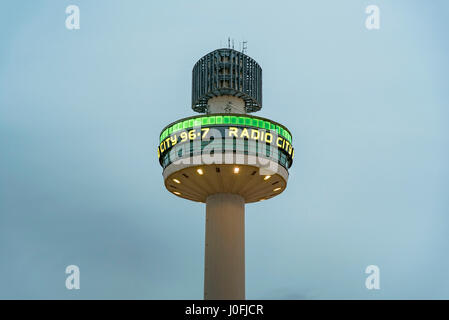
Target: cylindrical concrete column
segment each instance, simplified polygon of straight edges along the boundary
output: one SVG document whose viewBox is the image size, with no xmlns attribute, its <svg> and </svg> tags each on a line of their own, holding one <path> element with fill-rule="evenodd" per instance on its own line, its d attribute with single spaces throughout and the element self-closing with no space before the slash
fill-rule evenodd
<svg viewBox="0 0 449 320">
<path fill-rule="evenodd" d="M 208 114 L 221 113 L 237 113 L 244 114 L 246 113 L 245 108 L 245 102 L 243 99 L 232 96 L 224 95 L 222 96 L 214 97 L 208 100 Z"/>
<path fill-rule="evenodd" d="M 205 250 L 204 299 L 211 300 L 230 300 L 245 299 L 245 240 L 244 235 L 245 231 L 244 222 L 244 200 L 240 195 L 224 193 L 218 193 L 208 197 L 206 201 L 206 225 Z"/>
</svg>

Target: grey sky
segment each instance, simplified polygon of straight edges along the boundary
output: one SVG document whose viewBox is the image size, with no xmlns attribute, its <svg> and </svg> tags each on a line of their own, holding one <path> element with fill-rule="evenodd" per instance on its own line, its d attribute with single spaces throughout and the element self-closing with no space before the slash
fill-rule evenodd
<svg viewBox="0 0 449 320">
<path fill-rule="evenodd" d="M 170 122 L 194 114 L 190 107 L 192 66 L 204 54 L 226 44 L 227 37 L 248 41 L 248 52 L 263 68 L 263 109 L 256 114 L 283 123 L 292 131 L 295 157 L 287 190 L 278 198 L 246 206 L 246 282 L 248 299 L 308 299 L 449 298 L 449 160 L 448 103 L 449 45 L 446 37 L 449 26 L 449 4 L 445 1 L 228 1 L 228 7 L 213 1 L 11 1 L 2 5 L 0 20 L 0 298 L 71 298 L 202 299 L 204 252 L 204 205 L 179 199 L 165 190 L 156 153 L 159 131 Z M 70 31 L 65 28 L 65 7 L 71 3 L 81 7 L 81 30 Z M 381 291 L 368 291 L 364 286 L 366 265 L 379 265 L 381 273 Z M 65 288 L 65 266 L 75 264 L 81 268 L 81 289 L 70 291 Z M 381 29 L 369 31 L 364 27 L 366 5 L 380 6 Z"/>
</svg>

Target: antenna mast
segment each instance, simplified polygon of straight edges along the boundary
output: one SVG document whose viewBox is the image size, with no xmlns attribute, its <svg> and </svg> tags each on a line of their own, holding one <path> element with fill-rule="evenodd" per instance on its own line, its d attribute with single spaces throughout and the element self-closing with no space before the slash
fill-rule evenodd
<svg viewBox="0 0 449 320">
<path fill-rule="evenodd" d="M 244 53 L 244 55 L 247 51 L 247 43 L 248 43 L 247 41 L 243 41 L 242 46 L 242 53 Z"/>
</svg>

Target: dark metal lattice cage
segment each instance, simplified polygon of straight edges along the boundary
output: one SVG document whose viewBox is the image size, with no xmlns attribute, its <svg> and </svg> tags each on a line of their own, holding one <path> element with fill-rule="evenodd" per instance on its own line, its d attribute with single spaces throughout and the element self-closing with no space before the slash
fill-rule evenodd
<svg viewBox="0 0 449 320">
<path fill-rule="evenodd" d="M 258 63 L 250 57 L 240 52 L 233 49 L 217 49 L 201 58 L 195 65 L 192 72 L 192 110 L 202 113 L 207 112 L 207 103 L 210 98 L 225 95 L 230 95 L 242 98 L 245 102 L 246 113 L 254 112 L 260 110 L 262 106 L 262 70 Z"/>
</svg>

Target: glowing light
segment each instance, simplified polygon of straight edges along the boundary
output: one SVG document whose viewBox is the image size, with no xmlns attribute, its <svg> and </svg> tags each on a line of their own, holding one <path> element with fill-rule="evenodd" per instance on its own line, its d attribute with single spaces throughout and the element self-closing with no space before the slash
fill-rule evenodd
<svg viewBox="0 0 449 320">
<path fill-rule="evenodd" d="M 265 181 L 271 178 L 271 175 L 266 175 L 264 178 Z"/>
<path fill-rule="evenodd" d="M 239 173 L 240 168 L 238 167 L 234 167 L 234 173 L 237 174 Z"/>
<path fill-rule="evenodd" d="M 181 193 L 176 191 L 172 192 L 177 195 L 181 195 Z"/>
<path fill-rule="evenodd" d="M 177 179 L 172 179 L 175 183 L 180 184 L 181 182 Z"/>
<path fill-rule="evenodd" d="M 203 175 L 204 173 L 202 169 L 200 168 L 196 170 L 199 175 Z"/>
<path fill-rule="evenodd" d="M 275 192 L 281 190 L 281 187 L 279 187 L 272 190 Z"/>
</svg>

